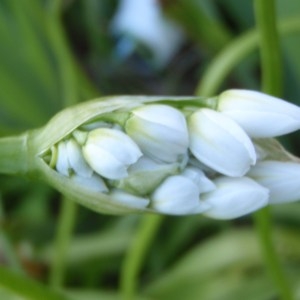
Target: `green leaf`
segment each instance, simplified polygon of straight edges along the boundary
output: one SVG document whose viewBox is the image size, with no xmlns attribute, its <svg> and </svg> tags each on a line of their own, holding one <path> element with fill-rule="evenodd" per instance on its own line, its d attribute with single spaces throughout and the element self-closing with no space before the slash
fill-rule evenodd
<svg viewBox="0 0 300 300">
<path fill-rule="evenodd" d="M 247 289 L 247 284 L 250 280 L 249 294 L 253 287 L 253 298 L 249 296 L 248 300 L 261 296 L 263 300 L 262 294 L 272 295 L 276 292 L 269 281 L 268 277 L 263 271 L 263 264 L 257 237 L 252 231 L 245 229 L 234 229 L 236 230 L 226 231 L 195 247 L 189 252 L 172 267 L 163 274 L 157 278 L 144 289 L 144 295 L 159 299 L 190 299 L 223 299 L 240 299 L 238 295 L 242 295 L 244 290 Z M 298 234 L 282 230 L 276 231 L 276 244 L 280 250 L 280 255 L 284 257 L 294 257 L 300 264 L 300 259 L 299 255 L 300 245 L 299 239 L 295 238 Z"/>
<path fill-rule="evenodd" d="M 2 288 L 14 295 L 19 296 L 23 299 L 38 300 L 44 299 L 51 300 L 71 300 L 73 297 L 66 296 L 59 292 L 51 290 L 45 286 L 33 280 L 12 272 L 7 269 L 0 267 L 0 288 Z"/>
</svg>

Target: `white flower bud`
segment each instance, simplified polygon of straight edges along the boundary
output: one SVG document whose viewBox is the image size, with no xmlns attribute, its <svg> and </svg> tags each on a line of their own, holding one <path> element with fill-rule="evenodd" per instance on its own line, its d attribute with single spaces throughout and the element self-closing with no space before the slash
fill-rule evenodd
<svg viewBox="0 0 300 300">
<path fill-rule="evenodd" d="M 289 202 L 300 200 L 300 164 L 295 162 L 268 161 L 260 162 L 252 168 L 247 175 L 253 178 L 260 184 L 264 186 L 270 190 L 270 203 L 273 204 Z"/>
<path fill-rule="evenodd" d="M 73 139 L 69 139 L 66 143 L 66 145 L 67 155 L 70 167 L 73 169 L 75 173 L 82 177 L 91 177 L 93 173 L 93 170 L 89 167 L 84 158 L 82 153 L 81 148 L 77 142 Z"/>
<path fill-rule="evenodd" d="M 71 172 L 71 167 L 68 158 L 68 153 L 66 143 L 65 141 L 61 141 L 57 146 L 57 151 L 56 166 L 56 170 L 61 174 L 65 176 L 69 176 Z"/>
<path fill-rule="evenodd" d="M 149 199 L 140 197 L 137 196 L 123 191 L 118 189 L 115 189 L 110 193 L 111 201 L 125 206 L 125 207 L 138 209 L 142 209 L 146 208 L 149 204 Z"/>
<path fill-rule="evenodd" d="M 128 176 L 118 181 L 114 182 L 115 186 L 120 189 L 124 189 L 130 192 L 138 193 L 139 195 L 143 195 L 148 194 L 154 190 L 156 186 L 160 184 L 167 176 L 172 175 L 178 173 L 180 167 L 178 163 L 169 164 L 159 163 L 147 157 L 143 156 L 136 163 L 132 165 L 128 168 Z"/>
<path fill-rule="evenodd" d="M 223 177 L 219 177 L 214 182 L 217 188 L 213 191 L 202 195 L 202 200 L 211 206 L 211 209 L 204 214 L 208 216 L 217 219 L 232 219 L 240 217 L 262 208 L 268 204 L 269 194 L 268 190 L 251 179 L 246 177 L 235 178 Z"/>
<path fill-rule="evenodd" d="M 194 182 L 194 183 L 198 188 L 200 193 L 205 193 L 211 191 L 215 189 L 215 185 L 211 180 L 207 178 L 202 170 L 196 167 L 190 166 L 183 171 L 181 175 L 182 175 L 187 178 L 188 178 Z"/>
<path fill-rule="evenodd" d="M 120 131 L 114 129 L 102 128 L 101 128 L 90 131 L 85 144 L 83 147 L 83 154 L 86 160 L 93 170 L 102 176 L 109 179 L 119 179 L 127 176 L 127 168 L 138 160 L 142 155 L 142 154 L 138 147 L 127 135 Z"/>
<path fill-rule="evenodd" d="M 186 154 L 188 147 L 188 132 L 185 119 L 182 113 L 176 109 L 166 105 L 153 104 L 140 107 L 133 110 L 131 117 L 126 121 L 125 129 L 128 134 L 138 145 L 145 154 L 151 158 L 159 160 L 168 163 L 175 162 L 182 159 Z"/>
<path fill-rule="evenodd" d="M 200 201 L 200 190 L 210 190 L 214 188 L 213 184 L 208 180 L 203 180 L 202 174 L 198 174 L 193 170 L 189 170 L 179 175 L 171 176 L 164 180 L 153 193 L 150 198 L 151 198 L 151 206 L 156 210 L 162 213 L 173 215 L 179 215 L 194 214 L 201 213 L 208 210 L 210 206 L 206 203 Z M 198 186 L 199 182 L 203 184 L 203 186 Z"/>
<path fill-rule="evenodd" d="M 218 110 L 234 120 L 252 137 L 259 138 L 275 137 L 295 131 L 300 129 L 300 108 L 297 106 L 275 97 L 270 96 L 256 91 L 240 90 L 228 90 L 221 94 L 218 99 Z"/>
<path fill-rule="evenodd" d="M 243 176 L 256 161 L 256 156 L 254 147 L 250 139 L 242 129 L 232 120 L 218 112 L 216 112 L 210 109 L 200 109 L 188 117 L 188 123 L 190 138 L 190 150 L 198 160 L 213 169 L 222 174 L 235 177 Z"/>
<path fill-rule="evenodd" d="M 79 175 L 74 174 L 71 178 L 76 184 L 80 186 L 84 189 L 88 189 L 90 192 L 101 193 L 105 193 L 109 191 L 105 183 L 101 177 L 94 173 L 93 174 L 91 177 L 83 177 Z"/>
</svg>

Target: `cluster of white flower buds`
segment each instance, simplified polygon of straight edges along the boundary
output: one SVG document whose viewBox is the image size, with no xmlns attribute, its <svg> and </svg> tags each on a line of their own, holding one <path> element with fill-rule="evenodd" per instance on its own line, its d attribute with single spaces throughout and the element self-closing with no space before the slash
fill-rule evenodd
<svg viewBox="0 0 300 300">
<path fill-rule="evenodd" d="M 47 163 L 61 175 L 70 179 L 77 185 L 92 192 L 109 195 L 109 200 L 134 209 L 173 215 L 182 215 L 202 213 L 210 217 L 221 219 L 230 219 L 239 217 L 259 209 L 269 204 L 295 201 L 300 199 L 300 164 L 297 159 L 286 154 L 280 157 L 272 147 L 274 140 L 270 139 L 300 129 L 300 108 L 282 100 L 258 92 L 242 90 L 229 90 L 216 97 L 215 107 L 195 107 L 188 104 L 181 106 L 172 101 L 143 103 L 134 107 L 125 108 L 102 114 L 95 119 L 86 121 L 52 147 L 51 158 Z"/>
</svg>

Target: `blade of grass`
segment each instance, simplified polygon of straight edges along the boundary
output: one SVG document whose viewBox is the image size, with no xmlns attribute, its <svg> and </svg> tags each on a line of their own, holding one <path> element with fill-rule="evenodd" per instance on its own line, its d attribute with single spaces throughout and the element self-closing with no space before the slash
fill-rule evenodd
<svg viewBox="0 0 300 300">
<path fill-rule="evenodd" d="M 259 35 L 260 52 L 261 60 L 262 82 L 262 90 L 269 94 L 280 97 L 282 92 L 282 70 L 281 53 L 279 45 L 279 41 L 276 20 L 276 9 L 274 0 L 255 0 L 254 3 L 256 23 Z M 263 254 L 264 259 L 270 275 L 274 282 L 282 299 L 289 300 L 294 299 L 288 279 L 281 265 L 274 243 L 272 233 L 272 221 L 269 207 L 267 207 L 254 214 L 254 219 Z"/>
<path fill-rule="evenodd" d="M 121 271 L 121 275 L 120 290 L 123 300 L 131 300 L 135 299 L 138 281 L 138 276 L 142 266 L 143 261 L 149 248 L 152 241 L 163 219 L 163 216 L 157 215 L 144 215 L 141 220 L 141 222 L 132 242 L 131 246 L 129 247 L 124 260 Z"/>
<path fill-rule="evenodd" d="M 221 85 L 237 65 L 258 47 L 258 34 L 256 30 L 250 30 L 230 42 L 212 61 L 209 65 L 198 84 L 195 94 L 208 97 L 215 95 L 218 91 Z M 279 34 L 283 36 L 295 33 L 300 31 L 300 16 L 295 16 L 279 23 Z"/>
</svg>

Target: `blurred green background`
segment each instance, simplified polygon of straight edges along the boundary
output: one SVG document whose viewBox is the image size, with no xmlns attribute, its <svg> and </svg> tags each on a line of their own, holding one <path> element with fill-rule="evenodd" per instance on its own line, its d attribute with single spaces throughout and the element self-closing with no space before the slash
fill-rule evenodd
<svg viewBox="0 0 300 300">
<path fill-rule="evenodd" d="M 260 69 L 252 0 L 160 0 L 161 17 L 171 21 L 176 38 L 169 42 L 166 35 L 165 43 L 170 43 L 167 57 L 161 58 L 161 53 L 147 40 L 134 36 L 134 32 L 122 32 L 115 29 L 113 24 L 120 7 L 119 0 L 0 0 L 0 135 L 5 136 L 41 126 L 63 107 L 104 95 L 120 94 L 173 95 L 191 95 L 198 93 L 204 96 L 210 96 L 228 88 L 260 89 Z M 73 233 L 63 263 L 63 278 L 59 287 L 63 290 L 63 294 L 50 294 L 56 286 L 50 279 L 56 252 L 55 243 L 62 197 L 42 182 L 34 182 L 26 179 L 0 175 L 0 263 L 9 273 L 0 273 L 2 277 L 17 273 L 16 282 L 25 277 L 24 285 L 41 290 L 44 299 L 60 299 L 61 295 L 71 299 L 120 299 L 119 290 L 122 264 L 145 217 L 136 215 L 120 217 L 100 215 L 81 207 L 76 207 L 76 218 L 71 226 Z M 200 215 L 187 217 L 164 217 L 160 219 L 157 230 L 144 254 L 138 285 L 139 299 L 202 299 L 207 300 L 258 299 L 279 299 L 277 291 L 265 268 L 251 216 L 228 222 L 211 220 Z M 300 0 L 277 0 L 277 8 L 284 73 L 283 80 L 283 95 L 285 99 L 300 105 Z M 272 207 L 274 239 L 285 273 L 293 288 L 296 299 L 300 299 L 300 203 L 293 203 Z M 27 292 L 19 286 L 14 292 L 4 285 L 3 277 L 0 281 L 0 299 L 23 299 Z M 300 156 L 299 133 L 280 139 L 292 153 Z M 136 9 L 129 20 L 138 28 L 142 12 Z"/>
</svg>

